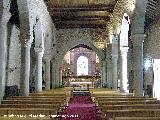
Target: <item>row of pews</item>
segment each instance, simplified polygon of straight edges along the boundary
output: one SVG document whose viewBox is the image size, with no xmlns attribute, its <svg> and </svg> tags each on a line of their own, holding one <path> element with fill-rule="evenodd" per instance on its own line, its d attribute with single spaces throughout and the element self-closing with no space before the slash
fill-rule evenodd
<svg viewBox="0 0 160 120">
<path fill-rule="evenodd" d="M 64 108 L 65 107 L 66 107 L 70 98 L 70 96 L 63 92 L 55 92 L 51 91 L 53 92 L 39 93 L 32 93 L 28 96 L 27 97 L 21 96 L 14 96 L 6 99 L 1 102 L 0 107 L 0 120 L 21 120 L 25 119 L 30 120 L 46 120 L 55 119 L 59 117 Z"/>
<path fill-rule="evenodd" d="M 121 94 L 123 93 L 116 94 L 104 93 L 100 94 L 92 93 L 92 98 L 93 100 L 100 109 L 101 111 L 101 115 L 103 120 L 160 120 L 160 101 L 154 98 L 137 97 L 129 94 Z"/>
</svg>

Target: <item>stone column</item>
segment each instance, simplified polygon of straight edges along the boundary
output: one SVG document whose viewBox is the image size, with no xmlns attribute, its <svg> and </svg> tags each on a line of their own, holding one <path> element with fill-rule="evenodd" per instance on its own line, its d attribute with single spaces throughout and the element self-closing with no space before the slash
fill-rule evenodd
<svg viewBox="0 0 160 120">
<path fill-rule="evenodd" d="M 0 20 L 0 100 L 4 95 L 5 86 L 6 72 L 6 61 L 7 47 L 7 43 L 6 45 L 7 41 L 7 24 L 9 20 L 11 15 L 10 14 L 7 8 L 4 8 L 2 14 L 2 18 Z"/>
<path fill-rule="evenodd" d="M 35 48 L 36 58 L 36 74 L 35 87 L 35 91 L 38 92 L 42 92 L 42 62 L 43 52 L 43 48 Z"/>
<path fill-rule="evenodd" d="M 118 64 L 117 66 L 118 58 L 118 36 L 116 33 L 113 35 L 112 44 L 112 80 L 113 86 L 112 86 L 114 90 L 117 90 L 118 85 L 116 84 L 118 84 L 117 80 L 118 82 L 118 78 L 117 74 L 118 76 L 117 72 Z"/>
<path fill-rule="evenodd" d="M 113 87 L 112 86 L 112 65 L 111 61 L 107 61 L 107 83 L 109 88 Z"/>
<path fill-rule="evenodd" d="M 133 51 L 133 63 L 134 79 L 134 95 L 137 96 L 143 96 L 143 46 L 144 34 L 135 34 L 134 36 Z"/>
<path fill-rule="evenodd" d="M 56 64 L 56 70 L 55 68 L 56 74 L 56 87 L 58 87 L 59 89 L 60 83 L 60 66 L 58 62 Z"/>
<path fill-rule="evenodd" d="M 29 39 L 25 39 L 27 40 L 23 40 L 27 42 L 21 44 L 21 75 L 20 90 L 20 94 L 23 96 L 29 96 L 29 85 L 30 69 L 30 49 L 31 45 L 29 41 Z M 21 41 L 23 41 L 22 39 Z"/>
<path fill-rule="evenodd" d="M 46 64 L 45 69 L 46 69 L 45 72 L 46 77 L 45 75 L 46 81 L 45 79 L 46 85 L 46 90 L 50 90 L 50 83 L 51 85 L 50 76 L 50 66 L 51 68 L 50 63 L 50 59 L 49 58 L 45 59 Z"/>
<path fill-rule="evenodd" d="M 128 88 L 128 76 L 127 71 L 128 73 L 127 66 L 128 68 L 127 63 L 127 53 L 129 48 L 127 47 L 122 47 L 120 48 L 121 54 L 121 74 L 120 89 L 122 91 L 128 93 L 127 86 Z"/>
<path fill-rule="evenodd" d="M 63 83 L 62 76 L 62 68 L 60 66 L 59 73 L 59 85 L 60 87 Z"/>
<path fill-rule="evenodd" d="M 113 89 L 116 90 L 117 90 L 117 84 L 118 86 L 117 77 L 117 66 L 118 56 L 115 55 L 114 57 L 112 54 L 112 81 Z"/>
<path fill-rule="evenodd" d="M 143 96 L 143 43 L 145 35 L 144 34 L 144 25 L 146 12 L 146 8 L 148 0 L 138 0 L 137 2 L 136 0 L 136 5 L 135 14 L 133 18 L 132 29 L 132 33 L 131 33 L 133 41 L 133 64 L 134 80 L 134 95 L 137 96 Z"/>
<path fill-rule="evenodd" d="M 103 60 L 102 63 L 102 78 L 103 76 L 102 81 L 102 87 L 105 83 L 106 86 L 107 80 L 107 65 L 106 60 Z"/>
<path fill-rule="evenodd" d="M 107 49 L 106 53 L 107 51 L 106 55 L 107 67 L 107 83 L 109 88 L 113 87 L 112 86 L 112 68 L 111 55 L 111 46 L 109 45 L 108 44 Z"/>
<path fill-rule="evenodd" d="M 52 60 L 52 67 L 51 65 L 52 69 L 52 88 L 56 88 L 56 65 L 55 61 Z"/>
</svg>

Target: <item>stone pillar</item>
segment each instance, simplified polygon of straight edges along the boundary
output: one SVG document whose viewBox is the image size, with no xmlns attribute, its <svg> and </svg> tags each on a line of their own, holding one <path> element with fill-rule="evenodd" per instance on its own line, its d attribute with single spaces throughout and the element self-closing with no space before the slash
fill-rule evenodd
<svg viewBox="0 0 160 120">
<path fill-rule="evenodd" d="M 35 87 L 35 91 L 38 92 L 42 92 L 42 62 L 43 52 L 43 48 L 35 48 L 36 58 L 36 74 Z"/>
<path fill-rule="evenodd" d="M 128 88 L 128 76 L 127 71 L 128 73 L 127 66 L 128 68 L 127 63 L 127 53 L 129 48 L 127 47 L 122 47 L 120 48 L 121 52 L 121 74 L 120 89 L 122 91 L 128 93 L 127 86 Z"/>
<path fill-rule="evenodd" d="M 51 65 L 52 69 L 52 88 L 56 88 L 56 65 L 55 61 L 52 60 L 52 67 Z"/>
<path fill-rule="evenodd" d="M 103 60 L 102 63 L 102 87 L 105 83 L 106 86 L 107 80 L 107 65 L 106 60 Z"/>
<path fill-rule="evenodd" d="M 60 84 L 60 66 L 58 62 L 55 64 L 57 65 L 55 71 L 56 69 L 56 87 L 59 88 Z"/>
<path fill-rule="evenodd" d="M 5 86 L 6 72 L 6 61 L 7 47 L 7 43 L 6 45 L 7 39 L 7 24 L 9 20 L 11 15 L 10 14 L 7 8 L 4 8 L 2 14 L 2 18 L 0 20 L 0 100 L 4 95 Z"/>
<path fill-rule="evenodd" d="M 112 86 L 112 67 L 111 54 L 111 47 L 109 44 L 107 47 L 106 53 L 107 51 L 106 55 L 107 67 L 107 83 L 109 88 L 113 87 Z"/>
<path fill-rule="evenodd" d="M 134 79 L 134 95 L 137 96 L 143 96 L 143 46 L 144 34 L 136 34 L 134 35 L 133 50 L 133 63 Z"/>
<path fill-rule="evenodd" d="M 113 87 L 112 86 L 112 65 L 111 61 L 107 61 L 107 83 L 109 88 Z"/>
<path fill-rule="evenodd" d="M 137 96 L 143 96 L 143 43 L 145 35 L 144 34 L 144 25 L 146 12 L 146 8 L 148 0 L 139 0 L 137 1 L 136 2 L 136 7 L 134 16 L 132 22 L 133 20 L 132 27 L 132 31 L 131 36 L 132 34 L 133 48 L 133 66 L 134 78 L 133 76 L 134 82 L 134 95 Z"/>
<path fill-rule="evenodd" d="M 118 63 L 118 35 L 116 33 L 113 35 L 112 42 L 112 84 L 113 82 L 112 87 L 114 90 L 117 90 L 118 84 L 117 80 L 118 81 L 117 67 L 118 69 L 117 61 Z"/>
<path fill-rule="evenodd" d="M 59 86 L 62 86 L 63 82 L 62 77 L 62 67 L 60 67 L 59 72 Z"/>
<path fill-rule="evenodd" d="M 50 66 L 51 68 L 50 63 L 50 59 L 48 58 L 46 59 L 45 60 L 46 66 L 45 67 L 46 71 L 45 69 L 45 76 L 46 74 L 45 78 L 46 80 L 45 79 L 46 85 L 46 90 L 50 90 L 50 83 L 51 85 L 50 76 Z"/>
<path fill-rule="evenodd" d="M 30 69 L 30 49 L 31 45 L 28 38 L 28 40 L 27 40 L 27 39 L 23 41 L 28 41 L 26 42 L 21 44 L 21 75 L 20 90 L 20 94 L 23 96 L 29 96 L 29 85 Z"/>
<path fill-rule="evenodd" d="M 112 54 L 112 85 L 114 86 L 112 86 L 114 90 L 117 90 L 117 86 L 118 84 L 117 79 L 118 81 L 117 76 L 117 66 L 118 56 L 113 56 Z"/>
</svg>

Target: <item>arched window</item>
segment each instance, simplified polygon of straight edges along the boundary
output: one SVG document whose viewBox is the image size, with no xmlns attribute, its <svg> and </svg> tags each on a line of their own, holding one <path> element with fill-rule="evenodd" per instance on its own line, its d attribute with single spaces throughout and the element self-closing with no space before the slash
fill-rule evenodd
<svg viewBox="0 0 160 120">
<path fill-rule="evenodd" d="M 77 60 L 77 76 L 84 75 L 88 75 L 88 58 L 84 56 L 80 56 Z"/>
</svg>

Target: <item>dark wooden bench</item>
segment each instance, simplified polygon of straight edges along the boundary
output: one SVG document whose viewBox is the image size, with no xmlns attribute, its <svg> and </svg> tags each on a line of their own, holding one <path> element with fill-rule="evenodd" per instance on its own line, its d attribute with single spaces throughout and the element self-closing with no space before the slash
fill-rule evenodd
<svg viewBox="0 0 160 120">
<path fill-rule="evenodd" d="M 106 120 L 113 119 L 113 120 L 117 117 L 136 117 L 134 116 L 139 117 L 160 117 L 160 109 L 129 109 L 127 110 L 106 110 L 105 114 L 105 118 Z"/>
<path fill-rule="evenodd" d="M 160 120 L 160 117 L 116 117 L 115 120 Z"/>
<path fill-rule="evenodd" d="M 108 110 L 119 110 L 134 109 L 160 109 L 160 104 L 130 104 L 128 105 L 105 105 L 101 106 L 101 108 L 102 112 L 106 112 Z"/>
</svg>

